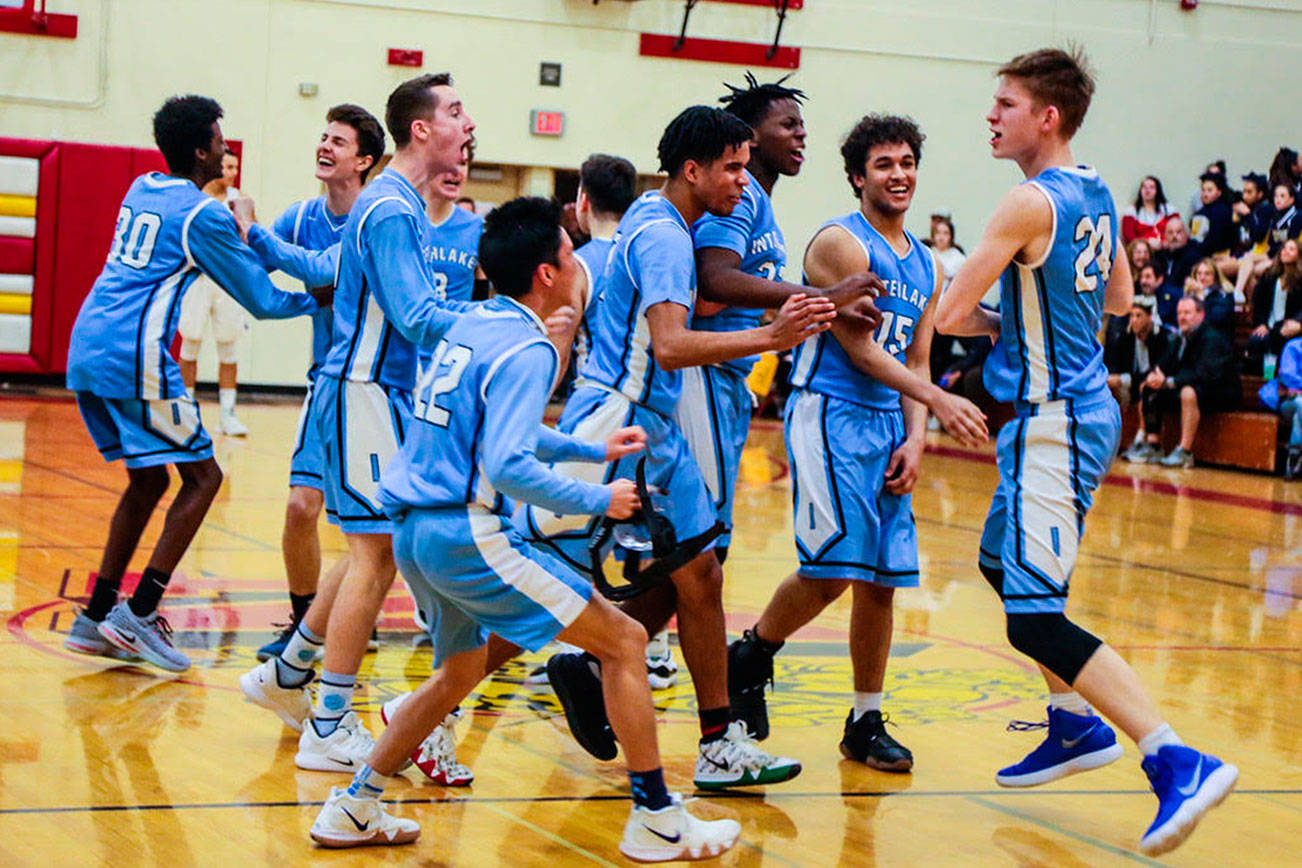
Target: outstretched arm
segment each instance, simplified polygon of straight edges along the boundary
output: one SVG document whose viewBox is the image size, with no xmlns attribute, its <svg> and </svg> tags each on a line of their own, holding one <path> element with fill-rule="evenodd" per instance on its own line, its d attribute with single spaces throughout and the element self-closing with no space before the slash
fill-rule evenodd
<svg viewBox="0 0 1302 868">
<path fill-rule="evenodd" d="M 540 454 L 560 445 L 556 434 L 543 434 L 542 420 L 556 365 L 555 352 L 541 342 L 525 348 L 503 363 L 485 386 L 486 411 L 485 430 L 493 433 L 484 439 L 483 469 L 492 485 L 507 496 L 562 514 L 603 514 L 611 504 L 611 493 L 608 487 L 579 481 L 554 472 L 543 463 Z M 604 451 L 603 444 L 586 444 L 594 453 L 598 446 Z"/>
<path fill-rule="evenodd" d="M 340 246 L 338 242 L 325 250 L 314 251 L 283 240 L 259 224 L 253 224 L 249 227 L 248 238 L 249 247 L 257 253 L 266 268 L 280 270 L 301 281 L 308 287 L 329 285 L 334 283 L 338 265 Z"/>
<path fill-rule="evenodd" d="M 311 314 L 318 308 L 317 301 L 309 294 L 284 292 L 273 285 L 258 258 L 251 249 L 240 240 L 233 216 L 214 201 L 214 205 L 200 209 L 193 217 L 183 235 L 183 245 L 197 266 L 258 319 L 279 319 Z"/>
</svg>

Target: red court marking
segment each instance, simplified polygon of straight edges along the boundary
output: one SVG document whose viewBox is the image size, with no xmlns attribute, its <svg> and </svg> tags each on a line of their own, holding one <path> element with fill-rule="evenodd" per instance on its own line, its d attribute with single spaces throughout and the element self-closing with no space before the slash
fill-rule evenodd
<svg viewBox="0 0 1302 868">
<path fill-rule="evenodd" d="M 1302 515 L 1302 505 L 1224 492 L 1117 474 L 1110 474 L 1103 480 L 1106 485 L 1130 488 L 1138 492 L 1150 492 L 1241 507 L 1285 515 Z M 932 454 L 989 464 L 995 463 L 995 455 L 974 452 L 954 447 L 934 445 L 927 445 L 925 452 Z"/>
</svg>

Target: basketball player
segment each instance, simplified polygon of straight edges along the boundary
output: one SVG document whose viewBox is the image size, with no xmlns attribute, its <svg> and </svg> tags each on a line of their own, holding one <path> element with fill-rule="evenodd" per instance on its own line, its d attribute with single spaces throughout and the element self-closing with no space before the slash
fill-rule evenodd
<svg viewBox="0 0 1302 868">
<path fill-rule="evenodd" d="M 288 726 L 302 729 L 296 763 L 302 769 L 352 772 L 369 753 L 373 740 L 350 706 L 357 673 L 380 608 L 395 575 L 391 541 L 392 524 L 378 500 L 379 477 L 398 448 L 410 421 L 411 391 L 415 384 L 416 347 L 435 345 L 466 305 L 440 297 L 427 257 L 433 230 L 426 213 L 429 188 L 440 174 L 454 171 L 464 160 L 475 127 L 446 73 L 419 76 L 398 86 L 387 100 L 386 125 L 397 147 L 391 163 L 358 196 L 343 232 L 336 283 L 333 345 L 317 377 L 316 424 L 325 447 L 325 499 L 328 516 L 344 532 L 349 546 L 349 564 L 333 604 L 317 596 L 281 656 L 242 675 L 240 684 L 248 697 L 276 712 Z M 295 668 L 313 660 L 324 636 L 324 657 L 316 708 L 303 724 L 311 668 Z"/>
<path fill-rule="evenodd" d="M 277 218 L 269 232 L 256 224 L 246 227 L 250 244 L 269 266 L 277 265 L 271 238 L 306 250 L 323 251 L 338 245 L 351 209 L 375 163 L 384 155 L 385 135 L 378 121 L 361 106 L 343 104 L 332 107 L 326 115 L 326 127 L 315 150 L 315 176 L 326 188 L 324 195 L 294 203 Z M 315 379 L 331 347 L 333 310 L 322 310 L 312 319 L 312 362 L 307 375 L 308 387 L 299 421 L 290 468 L 290 489 L 282 535 L 282 547 L 291 604 L 291 620 L 277 638 L 257 651 L 260 662 L 281 655 L 316 594 L 322 564 L 317 522 L 324 504 L 323 483 L 323 446 L 316 427 L 311 424 Z M 347 566 L 345 558 L 333 565 L 321 590 L 333 595 Z M 335 276 L 333 265 L 327 272 L 308 277 L 307 285 L 332 284 Z"/>
<path fill-rule="evenodd" d="M 238 368 L 238 338 L 246 327 L 245 313 L 239 304 L 212 281 L 201 274 L 182 301 L 178 330 L 181 335 L 180 366 L 183 381 L 188 391 L 194 392 L 197 375 L 197 362 L 207 326 L 210 321 L 219 362 L 219 431 L 230 436 L 247 436 L 248 428 L 235 414 Z M 239 170 L 240 157 L 233 153 L 228 153 L 223 157 L 221 174 L 204 187 L 204 192 L 227 206 L 240 199 L 240 192 L 235 185 Z"/>
<path fill-rule="evenodd" d="M 759 738 L 768 734 L 768 720 L 762 692 L 773 675 L 773 656 L 791 634 L 808 623 L 849 588 L 852 592 L 850 652 L 856 697 L 839 748 L 845 757 L 884 771 L 907 772 L 913 767 L 912 753 L 886 732 L 881 695 L 892 636 L 894 590 L 919 584 L 917 541 L 911 499 L 924 448 L 928 407 L 960 442 L 974 446 L 988 437 L 983 415 L 970 401 L 937 388 L 930 380 L 929 362 L 935 304 L 944 276 L 932 252 L 903 227 L 914 192 L 924 136 L 910 118 L 875 114 L 864 117 L 849 134 L 841 149 L 847 178 L 860 207 L 823 225 L 809 245 L 804 258 L 805 281 L 815 286 L 828 286 L 871 269 L 886 288 L 875 300 L 883 321 L 875 333 L 839 317 L 830 333 L 811 337 L 797 348 L 789 378 L 794 390 L 786 405 L 786 440 L 795 494 L 793 523 L 801 568 L 781 584 L 755 626 L 729 648 L 730 698 Z"/>
<path fill-rule="evenodd" d="M 419 835 L 418 824 L 386 814 L 377 799 L 415 744 L 483 679 L 488 631 L 536 651 L 557 636 L 591 650 L 603 663 L 605 699 L 627 757 L 633 804 L 620 850 L 639 862 L 715 856 L 732 846 L 741 830 L 735 820 L 701 821 L 667 792 L 656 743 L 654 710 L 642 667 L 646 635 L 641 626 L 594 593 L 591 582 L 525 541 L 511 523 L 512 499 L 519 498 L 561 513 L 592 513 L 627 519 L 640 503 L 634 484 L 625 478 L 599 485 L 568 479 L 548 470 L 540 461 L 562 459 L 602 463 L 642 451 L 646 434 L 636 427 L 619 427 L 603 442 L 586 442 L 542 426 L 543 411 L 560 371 L 559 355 L 548 339 L 543 319 L 572 300 L 573 281 L 581 272 L 555 203 L 535 198 L 510 201 L 487 216 L 480 253 L 499 296 L 458 321 L 439 344 L 417 391 L 412 430 L 382 479 L 381 499 L 394 519 L 394 550 L 404 576 L 431 621 L 436 672 L 398 708 L 381 738 L 347 790 L 335 788 L 310 831 L 313 838 L 326 846 L 409 843 Z"/>
<path fill-rule="evenodd" d="M 1098 335 L 1102 312 L 1124 315 L 1134 292 L 1128 263 L 1117 241 L 1118 222 L 1113 197 L 1094 169 L 1076 164 L 1069 143 L 1085 117 L 1094 89 L 1093 77 L 1081 53 L 1046 48 L 1019 56 L 1003 66 L 988 121 L 994 158 L 1015 160 L 1027 180 L 1003 197 L 978 246 L 958 272 L 937 308 L 936 327 L 945 334 L 992 336 L 996 342 L 985 366 L 985 385 L 997 399 L 1015 402 L 1018 416 L 999 432 L 997 456 L 1000 477 L 980 544 L 980 570 L 1003 600 L 1010 644 L 1039 663 L 1050 692 L 1046 741 L 1020 762 L 997 773 L 996 782 L 1009 787 L 1033 786 L 1112 762 L 1123 754 L 1113 731 L 1093 709 L 1110 719 L 1139 745 L 1145 771 L 1159 800 L 1158 814 L 1140 842 L 1140 851 L 1153 856 L 1175 848 L 1188 836 L 1203 814 L 1226 797 L 1239 775 L 1235 767 L 1185 746 L 1157 710 L 1134 672 L 1112 648 L 1064 616 L 1068 587 L 1093 493 L 1116 453 L 1120 430 L 1119 408 L 1108 390 Z M 977 305 L 993 280 L 1001 280 L 1001 316 Z"/>
<path fill-rule="evenodd" d="M 685 110 L 666 127 L 658 148 L 662 170 L 670 176 L 663 189 L 642 194 L 620 222 L 592 322 L 592 348 L 559 423 L 560 430 L 583 439 L 600 441 L 622 426 L 639 425 L 648 433 L 646 481 L 668 495 L 668 517 L 688 561 L 671 574 L 681 647 L 696 690 L 701 738 L 695 781 L 700 788 L 776 783 L 798 775 L 800 763 L 764 753 L 729 711 L 726 680 L 727 652 L 721 589 L 722 572 L 711 547 L 717 530 L 712 501 L 673 417 L 681 388 L 681 369 L 793 346 L 810 334 L 824 330 L 836 311 L 830 302 L 797 294 L 788 300 L 770 325 L 716 334 L 690 330 L 687 319 L 695 302 L 695 263 L 689 227 L 707 211 L 726 215 L 738 204 L 746 188 L 751 132 L 743 121 L 719 109 L 697 106 Z M 547 674 L 566 711 L 572 734 L 595 757 L 611 760 L 618 752 L 601 701 L 595 662 L 576 654 L 561 654 L 550 659 Z M 587 545 L 597 521 L 568 520 L 544 508 L 528 507 L 521 518 L 531 538 L 550 547 L 572 566 L 590 573 Z M 560 474 L 590 481 L 633 477 L 636 462 L 627 458 L 605 468 L 566 463 L 556 467 Z M 662 629 L 675 609 L 638 614 L 650 634 Z"/>
<path fill-rule="evenodd" d="M 212 99 L 194 95 L 168 99 L 154 116 L 154 136 L 170 173 L 145 173 L 133 182 L 122 204 L 106 265 L 82 306 L 71 333 L 67 379 L 92 438 L 107 461 L 124 460 L 129 480 L 111 521 L 101 564 L 88 606 L 77 615 L 64 647 L 74 651 L 111 657 L 136 656 L 168 671 L 183 671 L 191 665 L 187 656 L 172 644 L 170 627 L 156 610 L 176 566 L 197 531 L 221 483 L 222 474 L 212 456 L 212 444 L 169 349 L 176 330 L 180 299 L 202 270 L 258 318 L 283 318 L 314 313 L 330 293 L 285 293 L 273 287 L 256 256 L 240 240 L 233 217 L 225 207 L 201 191 L 219 173 L 226 146 L 220 127 L 221 107 Z M 170 483 L 166 464 L 175 464 L 181 483 L 142 578 L 129 601 L 117 602 L 122 577 L 154 510 Z"/>
</svg>

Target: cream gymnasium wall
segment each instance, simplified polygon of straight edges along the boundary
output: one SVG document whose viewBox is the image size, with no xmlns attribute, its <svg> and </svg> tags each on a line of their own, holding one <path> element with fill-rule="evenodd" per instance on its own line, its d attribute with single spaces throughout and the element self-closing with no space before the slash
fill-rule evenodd
<svg viewBox="0 0 1302 868">
<path fill-rule="evenodd" d="M 682 106 L 716 99 L 724 81 L 740 82 L 743 67 L 638 57 L 639 32 L 677 33 L 685 3 L 676 0 L 411 0 L 48 0 L 49 10 L 80 15 L 76 41 L 0 34 L 0 135 L 149 146 L 151 114 L 168 95 L 192 91 L 216 97 L 226 109 L 225 132 L 244 141 L 243 190 L 258 200 L 260 217 L 268 221 L 294 200 L 316 194 L 311 153 L 329 105 L 352 100 L 381 114 L 387 92 L 415 70 L 385 65 L 389 47 L 423 50 L 425 71 L 450 70 L 478 126 L 479 162 L 538 167 L 519 173 L 521 190 L 550 192 L 550 168 L 573 168 L 592 150 L 626 155 L 644 172 L 655 171 L 655 144 L 664 125 Z M 1123 201 L 1146 172 L 1162 176 L 1172 200 L 1183 208 L 1206 161 L 1223 156 L 1234 174 L 1265 167 L 1278 146 L 1298 143 L 1301 126 L 1291 81 L 1270 71 L 1295 68 L 1302 41 L 1302 3 L 1297 0 L 1205 0 L 1189 13 L 1172 0 L 808 0 L 788 17 L 781 41 L 802 48 L 801 65 L 792 82 L 808 91 L 809 160 L 800 178 L 780 183 L 775 198 L 797 277 L 799 253 L 819 222 L 854 206 L 836 153 L 840 139 L 862 113 L 879 110 L 912 114 L 927 134 L 913 225 L 921 233 L 932 208 L 953 211 L 960 242 L 973 243 L 996 200 L 1018 178 L 1014 167 L 989 160 L 984 120 L 998 63 L 1025 49 L 1075 40 L 1085 46 L 1099 70 L 1099 93 L 1075 147 L 1078 158 L 1098 166 Z M 307 361 L 307 322 L 255 323 L 241 363 L 244 383 L 297 384 Z M 704 2 L 691 14 L 690 36 L 769 42 L 777 22 L 771 8 Z M 566 131 L 560 139 L 533 138 L 528 131 L 529 110 L 538 107 L 565 111 Z M 542 60 L 563 63 L 562 87 L 541 87 L 537 77 Z M 316 84 L 315 96 L 300 96 L 299 83 Z"/>
</svg>

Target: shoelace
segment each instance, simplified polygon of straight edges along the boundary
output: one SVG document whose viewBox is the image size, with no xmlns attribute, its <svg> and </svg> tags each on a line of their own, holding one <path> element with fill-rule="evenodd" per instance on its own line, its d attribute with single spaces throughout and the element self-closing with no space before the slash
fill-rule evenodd
<svg viewBox="0 0 1302 868">
<path fill-rule="evenodd" d="M 739 763 L 745 768 L 758 769 L 766 767 L 773 761 L 773 757 L 763 750 L 745 730 L 739 728 L 735 729 L 735 723 L 719 742 L 718 751 L 729 765 Z"/>
<path fill-rule="evenodd" d="M 160 614 L 157 614 L 154 621 L 154 626 L 159 635 L 167 644 L 172 645 L 171 638 L 173 631 L 169 623 L 165 617 Z"/>
<path fill-rule="evenodd" d="M 1008 723 L 1006 727 L 1006 731 L 1011 732 L 1018 732 L 1042 729 L 1047 729 L 1049 725 L 1048 721 L 1033 722 L 1021 720 L 1013 720 Z"/>
</svg>

